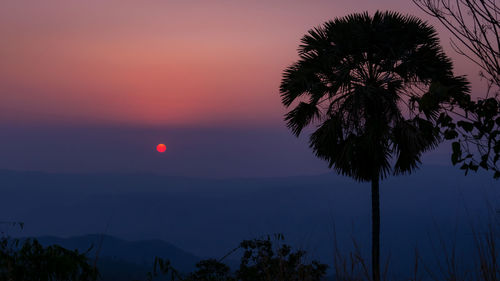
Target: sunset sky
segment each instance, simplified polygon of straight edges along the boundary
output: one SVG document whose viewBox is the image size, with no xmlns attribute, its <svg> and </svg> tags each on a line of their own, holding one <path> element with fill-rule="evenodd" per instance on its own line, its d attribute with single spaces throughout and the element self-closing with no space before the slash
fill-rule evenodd
<svg viewBox="0 0 500 281">
<path fill-rule="evenodd" d="M 124 144 L 124 151 L 135 151 L 123 143 L 136 143 L 137 133 L 129 132 L 129 138 L 119 138 L 109 130 L 102 133 L 103 127 L 139 130 L 166 128 L 263 128 L 284 131 L 283 113 L 278 90 L 282 71 L 297 58 L 296 50 L 300 39 L 309 29 L 331 19 L 354 12 L 392 10 L 417 15 L 437 26 L 436 22 L 422 12 L 409 0 L 354 1 L 350 0 L 276 0 L 230 1 L 182 0 L 142 1 L 120 0 L 55 0 L 39 1 L 7 0 L 0 3 L 0 57 L 0 125 L 9 129 L 3 131 L 5 143 L 0 150 L 12 156 L 0 160 L 0 168 L 33 169 L 72 167 L 71 171 L 82 171 L 82 165 L 65 158 L 67 153 L 80 154 L 91 163 L 103 162 L 97 150 L 109 151 Z M 476 95 L 485 88 L 477 78 L 478 69 L 452 52 L 449 46 L 449 36 L 439 27 L 446 52 L 455 59 L 456 73 L 470 75 Z M 151 145 L 153 151 L 156 144 L 176 138 L 180 144 L 185 142 L 177 133 L 155 138 L 153 133 L 144 133 L 144 146 Z M 105 139 L 82 140 L 77 134 L 100 136 Z M 111 160 L 102 167 L 122 167 L 119 160 Z M 145 155 L 143 168 L 130 170 L 147 170 L 152 166 Z M 222 149 L 223 144 L 216 141 L 210 149 Z M 32 151 L 36 148 L 39 154 L 34 161 Z M 34 143 L 48 143 L 44 147 L 29 145 Z M 238 135 L 249 143 L 256 140 Z M 122 152 L 116 152 L 117 157 L 124 157 Z M 63 166 L 61 158 L 70 163 Z M 68 134 L 67 128 L 77 132 Z M 291 144 L 296 141 L 289 135 Z M 259 140 L 265 146 L 267 140 Z"/>
</svg>

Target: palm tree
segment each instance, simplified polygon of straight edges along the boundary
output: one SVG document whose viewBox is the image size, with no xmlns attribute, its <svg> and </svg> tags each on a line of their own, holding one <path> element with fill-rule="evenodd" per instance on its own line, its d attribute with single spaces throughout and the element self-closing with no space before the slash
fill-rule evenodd
<svg viewBox="0 0 500 281">
<path fill-rule="evenodd" d="M 409 173 L 418 167 L 422 153 L 436 147 L 441 140 L 439 131 L 434 121 L 440 116 L 440 103 L 452 103 L 454 97 L 468 95 L 468 84 L 464 77 L 455 77 L 452 72 L 452 63 L 442 50 L 435 30 L 426 23 L 417 18 L 392 12 L 376 12 L 372 17 L 367 13 L 353 14 L 327 22 L 309 31 L 302 39 L 299 48 L 299 59 L 284 71 L 280 91 L 283 105 L 288 108 L 293 107 L 285 116 L 288 128 L 297 136 L 309 125 L 315 125 L 316 129 L 310 136 L 310 146 L 318 157 L 329 162 L 329 167 L 342 174 L 363 182 L 371 182 L 372 214 L 372 276 L 374 281 L 380 281 L 380 230 L 379 181 L 392 174 Z"/>
</svg>

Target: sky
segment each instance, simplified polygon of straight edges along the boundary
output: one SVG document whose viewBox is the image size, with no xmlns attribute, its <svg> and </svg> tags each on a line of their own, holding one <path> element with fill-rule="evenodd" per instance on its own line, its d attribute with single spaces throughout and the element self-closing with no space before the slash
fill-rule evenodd
<svg viewBox="0 0 500 281">
<path fill-rule="evenodd" d="M 412 14 L 430 22 L 439 32 L 445 52 L 453 58 L 457 75 L 468 75 L 472 83 L 473 96 L 480 97 L 486 88 L 478 78 L 478 68 L 451 50 L 447 33 L 437 22 L 418 9 L 410 0 L 58 0 L 0 0 L 0 175 L 5 196 L 0 197 L 2 219 L 27 222 L 22 235 L 70 235 L 103 231 L 127 239 L 159 238 L 173 243 L 202 256 L 218 255 L 245 237 L 254 238 L 260 233 L 289 233 L 321 243 L 332 237 L 311 235 L 330 235 L 326 230 L 336 218 L 349 243 L 356 223 L 366 228 L 369 224 L 369 183 L 358 184 L 349 179 L 318 175 L 333 172 L 308 148 L 307 131 L 299 139 L 293 136 L 282 119 L 286 109 L 280 104 L 279 87 L 283 70 L 295 61 L 301 37 L 310 29 L 328 20 L 355 12 L 390 10 Z M 467 223 L 453 207 L 466 202 L 473 202 L 472 215 L 486 201 L 477 188 L 495 188 L 486 172 L 461 178 L 463 171 L 451 168 L 449 142 L 423 157 L 423 169 L 411 176 L 391 177 L 382 183 L 381 195 L 383 240 L 407 246 L 414 229 L 423 231 L 422 223 L 431 221 L 426 213 L 435 207 L 448 223 L 454 216 Z M 166 153 L 157 153 L 157 143 L 166 143 Z M 48 175 L 23 171 L 42 171 L 56 174 Z M 360 227 L 357 233 L 370 234 Z M 490 197 L 495 204 L 496 192 Z"/>
<path fill-rule="evenodd" d="M 119 0 L 100 1 L 54 0 L 41 1 L 7 0 L 0 3 L 0 58 L 0 135 L 2 139 L 0 169 L 37 170 L 57 172 L 150 172 L 189 176 L 266 176 L 322 173 L 327 171 L 325 164 L 312 156 L 305 139 L 296 139 L 286 130 L 278 90 L 283 70 L 297 59 L 297 47 L 302 36 L 311 28 L 331 19 L 354 12 L 392 10 L 416 15 L 436 26 L 442 37 L 442 45 L 455 62 L 456 73 L 469 75 L 476 97 L 485 89 L 477 77 L 478 69 L 451 51 L 447 34 L 434 20 L 420 11 L 410 0 L 350 1 L 319 0 L 303 1 L 294 0 L 214 1 L 199 0 L 145 1 Z M 429 158 L 431 162 L 444 162 L 446 148 Z M 167 153 L 159 155 L 153 150 L 157 143 L 167 143 Z"/>
</svg>

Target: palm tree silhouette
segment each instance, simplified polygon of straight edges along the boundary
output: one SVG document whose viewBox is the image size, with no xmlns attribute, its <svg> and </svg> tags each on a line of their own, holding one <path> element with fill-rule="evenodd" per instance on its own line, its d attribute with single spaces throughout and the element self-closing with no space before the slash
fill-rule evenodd
<svg viewBox="0 0 500 281">
<path fill-rule="evenodd" d="M 280 89 L 283 106 L 294 108 L 284 116 L 289 128 L 297 137 L 307 125 L 317 125 L 316 129 L 310 136 L 310 146 L 318 157 L 329 162 L 329 167 L 342 174 L 363 182 L 371 181 L 372 217 L 372 276 L 374 281 L 380 281 L 380 228 L 379 181 L 392 174 L 409 173 L 418 167 L 422 153 L 436 147 L 441 139 L 439 130 L 434 122 L 439 115 L 441 102 L 450 102 L 455 95 L 468 95 L 469 87 L 465 78 L 453 76 L 451 60 L 442 52 L 435 29 L 416 17 L 403 15 L 393 12 L 376 12 L 372 17 L 367 13 L 353 14 L 327 22 L 309 31 L 302 39 L 299 48 L 299 59 L 284 71 Z"/>
</svg>

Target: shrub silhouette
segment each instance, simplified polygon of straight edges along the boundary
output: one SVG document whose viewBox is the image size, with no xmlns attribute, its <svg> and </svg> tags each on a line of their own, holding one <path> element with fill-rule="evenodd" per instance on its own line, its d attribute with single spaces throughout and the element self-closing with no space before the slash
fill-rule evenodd
<svg viewBox="0 0 500 281">
<path fill-rule="evenodd" d="M 214 259 L 209 259 L 198 262 L 196 265 L 196 271 L 192 273 L 184 280 L 187 281 L 235 281 L 237 280 L 233 277 L 231 275 L 229 266 L 228 266 L 221 262 Z"/>
<path fill-rule="evenodd" d="M 308 264 L 304 263 L 305 251 L 292 251 L 291 246 L 284 244 L 274 248 L 272 242 L 269 238 L 264 240 L 251 240 L 243 241 L 240 246 L 244 251 L 240 266 L 236 273 L 237 280 L 246 281 L 255 281 L 259 280 L 266 281 L 321 281 L 326 272 L 327 266 L 316 261 L 313 261 Z"/>
<path fill-rule="evenodd" d="M 71 251 L 56 245 L 45 247 L 40 244 L 36 239 L 27 239 L 23 241 L 16 239 L 10 239 L 6 237 L 2 237 L 0 241 L 0 280 L 15 281 L 19 280 L 28 281 L 92 281 L 97 279 L 98 273 L 95 267 L 90 264 L 85 254 L 77 251 Z"/>
<path fill-rule="evenodd" d="M 232 274 L 229 267 L 220 260 L 211 259 L 200 261 L 196 266 L 196 270 L 185 277 L 172 267 L 169 261 L 157 258 L 155 261 L 154 270 L 148 274 L 147 280 L 152 280 L 156 277 L 163 275 L 170 276 L 170 280 L 191 281 L 317 281 L 324 280 L 326 272 L 327 266 L 316 261 L 307 264 L 304 259 L 306 252 L 302 251 L 293 251 L 289 245 L 280 243 L 283 239 L 283 235 L 279 235 L 269 236 L 265 239 L 246 240 L 240 243 L 239 247 L 230 252 L 232 253 L 241 248 L 243 251 L 239 268 Z"/>
</svg>

